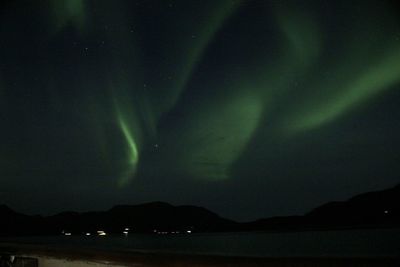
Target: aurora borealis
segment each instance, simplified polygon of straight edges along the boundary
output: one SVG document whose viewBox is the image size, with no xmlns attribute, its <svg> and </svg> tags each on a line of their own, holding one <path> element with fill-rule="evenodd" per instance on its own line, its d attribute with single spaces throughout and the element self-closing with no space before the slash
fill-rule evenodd
<svg viewBox="0 0 400 267">
<path fill-rule="evenodd" d="M 115 204 L 161 200 L 177 204 L 189 204 L 205 206 L 224 216 L 241 220 L 277 215 L 298 214 L 327 201 L 344 199 L 357 193 L 383 188 L 400 182 L 399 148 L 400 119 L 400 10 L 396 1 L 282 1 L 235 0 L 207 1 L 142 0 L 138 1 L 47 0 L 43 1 L 2 1 L 0 5 L 0 200 L 22 212 L 50 213 L 65 209 L 83 210 L 108 208 Z"/>
</svg>

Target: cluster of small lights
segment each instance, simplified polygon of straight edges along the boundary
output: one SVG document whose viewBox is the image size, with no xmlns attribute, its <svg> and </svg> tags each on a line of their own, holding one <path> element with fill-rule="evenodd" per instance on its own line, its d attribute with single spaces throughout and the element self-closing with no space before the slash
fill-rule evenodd
<svg viewBox="0 0 400 267">
<path fill-rule="evenodd" d="M 129 228 L 125 228 L 123 232 L 124 235 L 128 235 L 129 233 L 130 228 L 129 230 Z"/>
<path fill-rule="evenodd" d="M 106 236 L 107 234 L 106 232 L 102 230 L 99 230 L 96 232 L 98 236 Z M 67 232 L 64 230 L 63 229 L 62 234 L 66 236 L 71 236 L 72 234 L 71 232 Z M 124 228 L 123 234 L 126 235 L 128 235 L 130 230 L 130 228 Z M 84 232 L 86 233 L 81 233 L 84 234 L 85 236 L 89 236 L 93 235 L 89 232 Z"/>
<path fill-rule="evenodd" d="M 190 230 L 184 231 L 186 232 L 174 231 L 169 232 L 167 231 L 159 231 L 155 230 L 152 232 L 156 232 L 155 233 L 164 235 L 167 234 L 176 234 L 185 233 L 189 234 L 193 232 Z"/>
<path fill-rule="evenodd" d="M 97 234 L 100 236 L 106 236 L 107 235 L 106 232 L 105 232 L 101 230 L 100 230 L 96 232 L 98 233 Z"/>
</svg>

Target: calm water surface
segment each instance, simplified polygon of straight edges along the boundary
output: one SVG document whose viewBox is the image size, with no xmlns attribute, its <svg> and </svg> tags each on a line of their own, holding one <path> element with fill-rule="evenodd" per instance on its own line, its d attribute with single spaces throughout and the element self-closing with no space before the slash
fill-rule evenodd
<svg viewBox="0 0 400 267">
<path fill-rule="evenodd" d="M 400 229 L 372 229 L 366 230 L 324 231 L 293 232 L 283 233 L 229 233 L 207 234 L 179 234 L 161 235 L 129 234 L 129 236 L 62 236 L 40 237 L 24 237 L 0 239 L 0 242 L 12 242 L 47 245 L 68 246 L 103 249 L 130 251 L 167 252 L 198 254 L 230 255 L 241 256 L 266 257 L 336 256 L 347 257 L 398 257 L 400 253 Z"/>
</svg>

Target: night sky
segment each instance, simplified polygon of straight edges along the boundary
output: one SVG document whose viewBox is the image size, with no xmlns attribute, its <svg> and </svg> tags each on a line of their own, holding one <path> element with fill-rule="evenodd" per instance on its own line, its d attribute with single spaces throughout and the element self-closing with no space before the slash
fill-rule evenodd
<svg viewBox="0 0 400 267">
<path fill-rule="evenodd" d="M 386 188 L 400 183 L 400 9 L 396 1 L 292 1 L 180 0 L 139 1 L 61 0 L 26 1 L 2 0 L 0 6 L 0 200 L 20 212 L 50 214 L 65 210 L 103 210 L 118 204 L 137 204 L 150 201 L 164 201 L 179 205 L 186 204 L 203 206 L 229 218 L 245 220 L 278 215 L 301 214 L 316 206 L 332 200 L 344 200 L 358 193 Z"/>
</svg>

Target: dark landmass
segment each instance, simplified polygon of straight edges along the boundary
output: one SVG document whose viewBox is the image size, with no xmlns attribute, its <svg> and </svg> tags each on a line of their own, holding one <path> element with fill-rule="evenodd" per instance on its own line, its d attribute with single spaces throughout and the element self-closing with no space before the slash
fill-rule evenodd
<svg viewBox="0 0 400 267">
<path fill-rule="evenodd" d="M 302 216 L 293 216 L 275 217 L 257 220 L 253 222 L 245 223 L 241 225 L 242 229 L 261 230 L 296 230 L 323 229 L 370 228 L 381 227 L 400 227 L 400 184 L 392 188 L 384 190 L 365 193 L 355 196 L 346 201 L 337 201 L 327 203 L 316 208 Z"/>
<path fill-rule="evenodd" d="M 189 206 L 173 206 L 169 204 L 161 202 L 153 202 L 139 205 L 122 205 L 116 206 L 107 211 L 89 212 L 77 213 L 79 212 L 63 212 L 53 216 L 44 217 L 40 216 L 29 216 L 17 213 L 6 206 L 0 206 L 0 214 L 1 218 L 0 227 L 0 235 L 7 235 L 46 234 L 54 234 L 69 233 L 76 234 L 97 233 L 100 229 L 108 234 L 113 233 L 117 233 L 121 234 L 127 227 L 129 232 L 138 232 L 142 233 L 151 232 L 195 231 L 199 232 L 212 231 L 220 231 L 223 229 L 231 229 L 235 222 L 220 217 L 216 214 L 201 207 Z"/>
<path fill-rule="evenodd" d="M 127 227 L 129 232 L 148 233 L 166 233 L 177 232 L 181 233 L 196 232 L 260 231 L 297 231 L 315 229 L 336 229 L 374 227 L 400 227 L 400 185 L 386 190 L 361 194 L 342 202 L 331 202 L 318 207 L 302 216 L 275 217 L 244 223 L 240 223 L 223 218 L 204 208 L 193 206 L 175 206 L 161 202 L 155 202 L 138 205 L 124 205 L 116 206 L 107 211 L 89 212 L 63 212 L 53 216 L 29 216 L 16 212 L 4 205 L 0 205 L 0 235 L 6 236 L 17 235 L 50 235 L 66 233 L 79 234 L 91 233 L 96 235 L 98 230 L 104 231 L 108 234 L 121 234 Z"/>
</svg>

